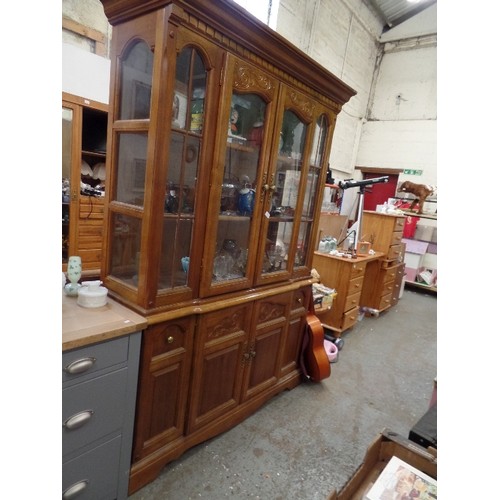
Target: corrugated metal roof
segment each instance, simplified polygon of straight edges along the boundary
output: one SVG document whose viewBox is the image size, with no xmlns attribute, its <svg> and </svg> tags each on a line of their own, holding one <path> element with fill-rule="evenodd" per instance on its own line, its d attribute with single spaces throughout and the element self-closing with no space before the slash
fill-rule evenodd
<svg viewBox="0 0 500 500">
<path fill-rule="evenodd" d="M 386 24 L 386 29 L 388 29 L 398 25 L 417 14 L 431 5 L 437 2 L 437 0 L 422 0 L 418 1 L 404 0 L 368 0 L 378 13 Z"/>
</svg>

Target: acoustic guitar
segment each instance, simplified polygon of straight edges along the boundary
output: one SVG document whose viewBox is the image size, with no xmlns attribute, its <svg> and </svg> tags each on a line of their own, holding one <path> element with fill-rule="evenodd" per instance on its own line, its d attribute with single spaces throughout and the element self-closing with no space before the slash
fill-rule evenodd
<svg viewBox="0 0 500 500">
<path fill-rule="evenodd" d="M 324 330 L 320 321 L 314 313 L 308 311 L 306 318 L 307 326 L 305 336 L 303 356 L 305 373 L 307 377 L 313 381 L 317 382 L 329 377 L 331 373 L 330 363 L 324 345 Z"/>
</svg>

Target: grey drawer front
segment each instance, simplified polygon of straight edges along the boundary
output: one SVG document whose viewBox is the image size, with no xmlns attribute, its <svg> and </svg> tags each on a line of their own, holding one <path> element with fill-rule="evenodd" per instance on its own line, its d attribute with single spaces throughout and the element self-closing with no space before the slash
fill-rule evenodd
<svg viewBox="0 0 500 500">
<path fill-rule="evenodd" d="M 129 337 L 125 336 L 111 341 L 93 345 L 86 347 L 62 353 L 62 363 L 63 383 L 65 382 L 87 378 L 91 375 L 99 371 L 120 363 L 126 362 L 128 358 L 128 351 Z M 89 365 L 87 369 L 81 373 L 73 374 L 68 373 L 65 369 L 72 363 L 82 360 L 86 360 L 88 358 L 95 358 L 95 362 Z"/>
<path fill-rule="evenodd" d="M 125 403 L 127 387 L 127 367 L 64 389 L 62 395 L 62 424 L 69 418 L 89 410 L 94 413 L 79 427 L 70 430 L 63 425 L 62 430 L 62 447 L 64 455 L 105 436 L 113 431 L 120 430 L 124 419 Z"/>
<path fill-rule="evenodd" d="M 71 486 L 87 479 L 88 483 L 80 495 L 73 497 L 78 500 L 111 500 L 117 498 L 117 493 L 119 461 L 121 441 L 121 437 L 119 436 L 62 465 L 62 489 L 63 493 Z"/>
</svg>

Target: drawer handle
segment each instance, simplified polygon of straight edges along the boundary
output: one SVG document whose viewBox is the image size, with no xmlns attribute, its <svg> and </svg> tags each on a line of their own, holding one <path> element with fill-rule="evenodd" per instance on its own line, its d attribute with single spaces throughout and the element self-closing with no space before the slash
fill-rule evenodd
<svg viewBox="0 0 500 500">
<path fill-rule="evenodd" d="M 167 342 L 170 344 L 174 342 L 174 338 L 173 336 L 169 336 L 167 339 Z"/>
<path fill-rule="evenodd" d="M 64 369 L 67 373 L 72 374 L 77 374 L 82 373 L 88 370 L 93 366 L 97 359 L 93 357 L 89 357 L 76 360 L 67 365 Z"/>
<path fill-rule="evenodd" d="M 63 423 L 63 427 L 65 427 L 69 430 L 73 430 L 77 429 L 81 427 L 88 422 L 94 413 L 94 411 L 90 410 L 85 410 L 74 415 L 70 417 Z"/>
<path fill-rule="evenodd" d="M 88 487 L 89 481 L 86 479 L 78 482 L 70 486 L 69 488 L 65 490 L 62 496 L 63 500 L 71 500 L 75 498 L 81 493 Z"/>
<path fill-rule="evenodd" d="M 355 285 L 355 288 L 359 288 L 360 286 L 360 284 L 359 283 Z"/>
</svg>

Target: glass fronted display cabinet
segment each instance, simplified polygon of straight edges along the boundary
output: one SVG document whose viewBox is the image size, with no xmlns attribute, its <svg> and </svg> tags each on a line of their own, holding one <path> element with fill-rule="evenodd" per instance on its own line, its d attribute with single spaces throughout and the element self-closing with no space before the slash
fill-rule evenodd
<svg viewBox="0 0 500 500">
<path fill-rule="evenodd" d="M 111 296 L 147 317 L 148 325 L 143 334 L 131 475 L 129 494 L 154 478 L 164 465 L 187 449 L 237 424 L 276 393 L 301 382 L 300 352 L 312 295 L 311 263 L 336 116 L 355 91 L 230 0 L 162 0 L 146 3 L 136 0 L 101 0 L 113 31 L 107 160 L 109 165 L 102 278 Z"/>
</svg>

